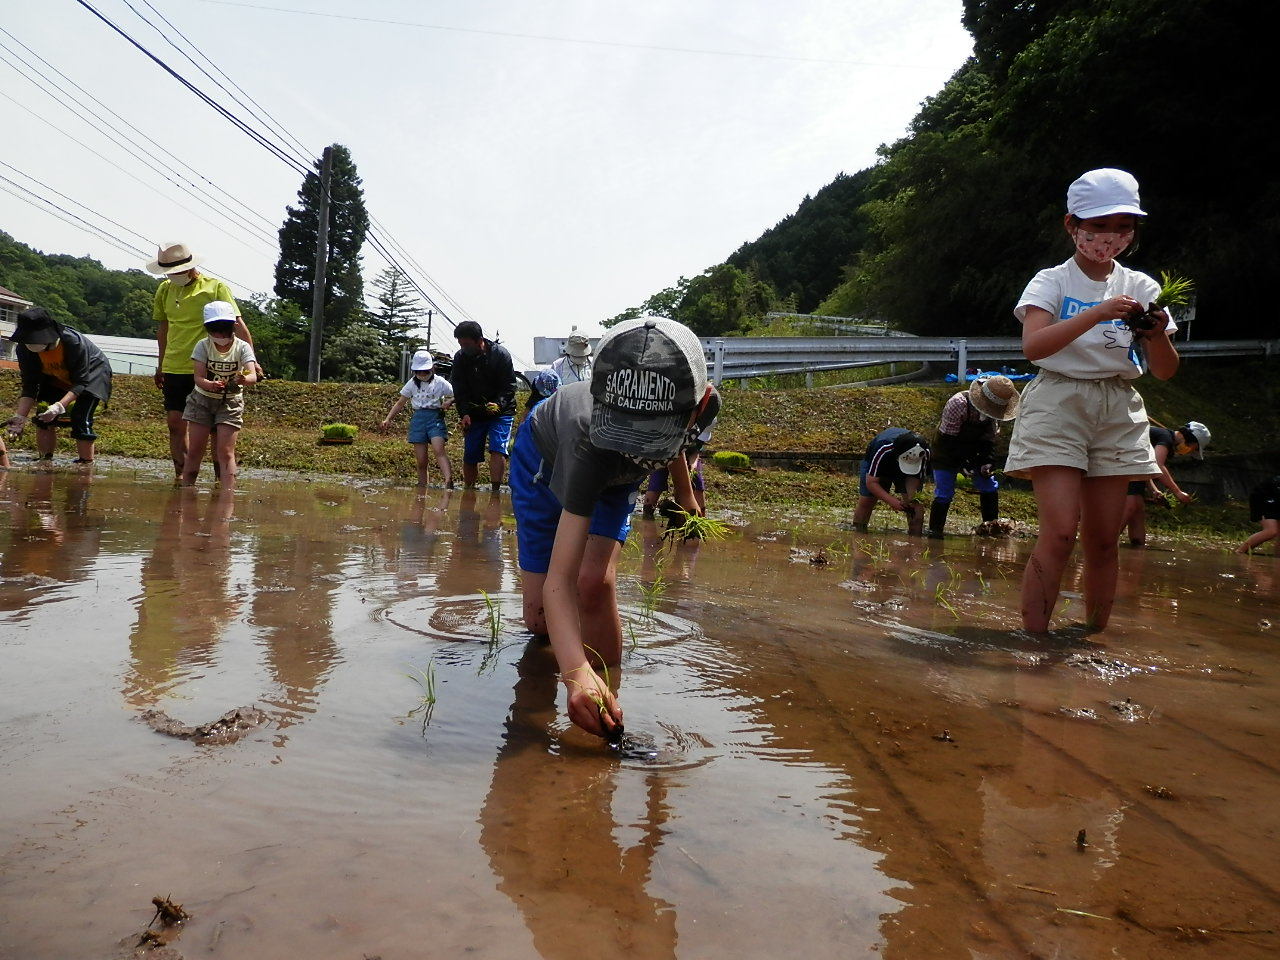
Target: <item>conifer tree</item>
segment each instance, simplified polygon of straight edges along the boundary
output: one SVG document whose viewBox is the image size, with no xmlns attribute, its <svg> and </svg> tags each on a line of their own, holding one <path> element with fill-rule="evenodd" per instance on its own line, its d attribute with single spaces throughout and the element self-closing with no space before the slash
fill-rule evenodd
<svg viewBox="0 0 1280 960">
<path fill-rule="evenodd" d="M 361 250 L 368 230 L 369 220 L 363 199 L 362 183 L 349 150 L 339 143 L 331 147 L 332 162 L 324 320 L 324 337 L 339 334 L 350 324 L 364 319 L 363 286 L 361 271 Z M 288 207 L 286 218 L 279 232 L 280 254 L 275 273 L 275 295 L 297 305 L 305 318 L 311 316 L 321 182 L 320 178 L 321 160 L 316 160 L 312 171 L 307 174 L 299 191 L 297 205 Z M 305 369 L 305 357 L 300 366 Z"/>
</svg>

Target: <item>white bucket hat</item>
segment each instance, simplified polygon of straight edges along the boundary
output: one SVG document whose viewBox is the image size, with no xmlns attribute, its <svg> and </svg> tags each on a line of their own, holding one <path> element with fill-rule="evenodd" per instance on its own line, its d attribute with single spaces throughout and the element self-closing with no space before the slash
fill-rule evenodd
<svg viewBox="0 0 1280 960">
<path fill-rule="evenodd" d="M 202 258 L 194 254 L 187 245 L 180 243 L 169 243 L 160 246 L 156 258 L 146 264 L 146 269 L 151 273 L 157 275 L 167 275 L 186 272 L 202 262 Z"/>
<path fill-rule="evenodd" d="M 422 349 L 415 352 L 410 363 L 410 369 L 415 372 L 424 370 L 433 369 L 436 361 L 430 350 Z"/>
</svg>

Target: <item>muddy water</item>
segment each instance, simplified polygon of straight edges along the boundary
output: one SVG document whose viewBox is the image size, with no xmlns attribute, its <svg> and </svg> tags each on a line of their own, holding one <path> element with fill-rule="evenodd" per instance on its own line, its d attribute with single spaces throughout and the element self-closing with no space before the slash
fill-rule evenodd
<svg viewBox="0 0 1280 960">
<path fill-rule="evenodd" d="M 653 957 L 1272 957 L 1280 950 L 1280 712 L 1276 560 L 1150 550 L 1123 554 L 1122 594 L 1113 628 L 1099 638 L 1068 629 L 1046 640 L 1012 631 L 1023 541 L 914 542 L 888 530 L 855 536 L 828 519 L 728 514 L 737 529 L 729 541 L 661 549 L 652 525 L 639 524 L 621 575 L 628 643 L 621 697 L 634 738 L 620 756 L 565 723 L 549 654 L 521 632 L 513 528 L 506 496 L 397 490 L 350 481 L 246 481 L 234 495 L 172 489 L 154 477 L 117 468 L 90 479 L 64 472 L 0 474 L 0 958 L 125 957 L 152 914 L 151 897 L 170 895 L 193 916 L 169 949 L 186 958 Z M 137 718 L 150 708 L 191 727 L 255 704 L 268 718 L 236 742 L 202 744 L 159 734 Z M 423 671 L 434 678 L 436 702 L 422 707 Z"/>
</svg>

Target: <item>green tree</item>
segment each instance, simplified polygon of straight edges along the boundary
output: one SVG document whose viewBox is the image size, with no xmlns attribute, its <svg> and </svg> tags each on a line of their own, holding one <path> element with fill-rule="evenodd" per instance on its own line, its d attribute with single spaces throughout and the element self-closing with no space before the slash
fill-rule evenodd
<svg viewBox="0 0 1280 960">
<path fill-rule="evenodd" d="M 367 325 L 353 324 L 332 338 L 327 338 L 321 356 L 322 375 L 326 379 L 347 382 L 384 382 L 397 379 L 399 373 L 400 351 L 385 341 L 379 331 Z"/>
<path fill-rule="evenodd" d="M 423 324 L 426 317 L 426 311 L 416 291 L 400 268 L 392 266 L 382 271 L 374 281 L 374 307 L 367 312 L 364 323 L 379 332 L 386 343 L 394 347 L 398 355 L 404 347 L 414 348 L 423 341 L 414 334 Z"/>
<path fill-rule="evenodd" d="M 270 298 L 260 294 L 240 302 L 243 316 L 253 337 L 255 354 L 269 377 L 280 379 L 304 379 L 306 374 L 305 360 L 309 346 L 309 323 L 295 303 L 281 298 Z"/>
<path fill-rule="evenodd" d="M 347 325 L 363 320 L 364 294 L 361 267 L 361 252 L 370 222 L 363 200 L 362 183 L 348 149 L 339 143 L 331 146 L 332 165 L 329 212 L 328 255 L 324 301 L 324 336 L 340 334 Z M 308 172 L 297 195 L 297 205 L 288 207 L 285 220 L 279 232 L 280 256 L 276 266 L 274 291 L 277 297 L 294 303 L 305 316 L 310 317 L 314 289 L 315 257 L 319 225 L 320 178 L 321 160 L 316 160 L 313 171 Z M 306 353 L 296 361 L 300 369 L 306 369 Z"/>
</svg>

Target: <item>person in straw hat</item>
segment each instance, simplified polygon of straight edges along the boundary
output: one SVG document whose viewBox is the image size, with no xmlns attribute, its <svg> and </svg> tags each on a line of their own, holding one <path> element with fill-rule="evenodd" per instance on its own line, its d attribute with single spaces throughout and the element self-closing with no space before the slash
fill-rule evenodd
<svg viewBox="0 0 1280 960">
<path fill-rule="evenodd" d="M 252 346 L 252 338 L 226 282 L 203 273 L 198 267 L 202 260 L 187 244 L 174 242 L 161 245 L 155 259 L 144 265 L 150 273 L 164 277 L 156 291 L 153 303 L 153 318 L 156 324 L 159 349 L 159 362 L 155 376 L 156 386 L 163 391 L 171 455 L 177 478 L 182 479 L 187 448 L 187 429 L 183 414 L 189 396 L 195 388 L 192 360 L 193 349 L 206 335 L 204 324 L 204 307 L 213 302 L 226 302 L 234 309 L 234 335 Z M 263 370 L 255 360 L 254 366 L 256 378 L 262 380 Z"/>
<path fill-rule="evenodd" d="M 994 474 L 995 444 L 1000 422 L 1012 420 L 1016 416 L 1020 397 L 1012 381 L 1003 375 L 977 378 L 967 390 L 957 392 L 944 405 L 932 453 L 932 461 L 935 490 L 929 516 L 927 536 L 939 539 L 943 537 L 946 519 L 954 497 L 957 475 L 962 471 L 970 475 L 979 494 L 980 511 L 983 522 L 994 520 L 999 515 L 998 491 L 999 485 Z"/>
<path fill-rule="evenodd" d="M 591 379 L 593 366 L 591 341 L 585 335 L 574 331 L 567 339 L 564 354 L 553 362 L 550 369 L 556 374 L 562 385 Z"/>
</svg>

